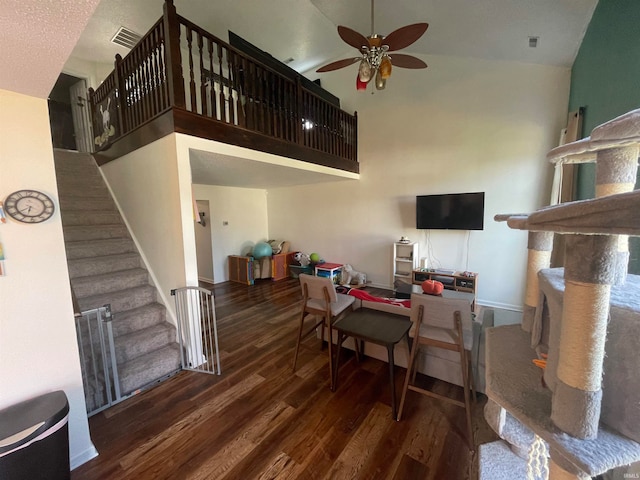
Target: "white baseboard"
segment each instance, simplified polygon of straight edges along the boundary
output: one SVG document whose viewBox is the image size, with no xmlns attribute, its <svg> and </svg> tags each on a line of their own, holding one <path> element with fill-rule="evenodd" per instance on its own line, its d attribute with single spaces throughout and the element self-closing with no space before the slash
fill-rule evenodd
<svg viewBox="0 0 640 480">
<path fill-rule="evenodd" d="M 212 284 L 214 284 L 214 280 L 206 277 L 200 276 L 198 277 L 199 281 L 200 281 Z"/>
<path fill-rule="evenodd" d="M 70 466 L 71 470 L 73 470 L 99 455 L 99 454 L 94 445 L 92 444 L 90 448 L 88 448 L 82 452 L 70 458 Z"/>
<path fill-rule="evenodd" d="M 495 302 L 486 300 L 478 299 L 477 301 L 478 305 L 500 309 L 518 312 L 523 312 L 522 305 L 518 305 L 510 304 L 499 302 Z"/>
</svg>

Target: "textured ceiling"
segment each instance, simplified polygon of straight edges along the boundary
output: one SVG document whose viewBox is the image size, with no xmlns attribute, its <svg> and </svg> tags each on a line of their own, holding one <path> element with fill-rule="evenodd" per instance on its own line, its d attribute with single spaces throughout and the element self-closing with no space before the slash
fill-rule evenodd
<svg viewBox="0 0 640 480">
<path fill-rule="evenodd" d="M 40 98 L 46 98 L 52 89 L 63 67 L 100 0 L 5 0 L 1 2 L 0 15 L 0 89 L 12 91 Z"/>
<path fill-rule="evenodd" d="M 383 36 L 404 25 L 424 21 L 430 24 L 429 30 L 420 40 L 406 49 L 409 53 L 429 55 L 449 55 L 562 66 L 571 66 L 598 0 L 375 0 L 375 31 Z M 174 0 L 178 13 L 223 39 L 227 39 L 227 30 L 231 30 L 280 60 L 295 58 L 290 66 L 302 73 L 337 58 L 353 56 L 355 50 L 343 43 L 337 35 L 336 25 L 345 25 L 367 35 L 371 32 L 371 4 L 369 0 L 215 0 Z M 163 0 L 102 0 L 73 53 L 83 59 L 112 63 L 115 53 L 126 54 L 128 50 L 109 43 L 118 28 L 123 25 L 143 35 L 162 14 Z M 540 36 L 539 47 L 534 49 L 528 46 L 528 36 Z"/>
</svg>

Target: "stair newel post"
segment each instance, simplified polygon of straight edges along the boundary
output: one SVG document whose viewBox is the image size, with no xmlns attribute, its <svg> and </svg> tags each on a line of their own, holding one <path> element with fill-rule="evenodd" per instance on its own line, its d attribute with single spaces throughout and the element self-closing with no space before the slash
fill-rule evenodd
<svg viewBox="0 0 640 480">
<path fill-rule="evenodd" d="M 124 109 L 126 108 L 126 103 L 124 99 L 126 95 L 126 89 L 124 84 L 124 80 L 121 69 L 122 62 L 122 58 L 120 54 L 116 54 L 114 65 L 114 82 L 118 93 L 116 96 L 116 107 L 118 123 L 120 126 L 120 132 L 117 132 L 119 136 L 129 131 L 130 129 L 128 121 L 125 123 Z"/>
<path fill-rule="evenodd" d="M 96 125 L 95 116 L 96 112 L 95 97 L 95 91 L 92 87 L 88 87 L 88 100 L 90 107 L 90 122 L 91 132 L 95 132 Z M 92 145 L 91 149 L 92 153 L 96 151 L 96 145 L 92 137 L 91 145 Z"/>
<path fill-rule="evenodd" d="M 178 16 L 174 5 L 173 0 L 165 0 L 163 17 L 165 37 L 165 63 L 169 96 L 169 102 L 171 107 L 186 108 L 185 91 L 182 68 L 180 45 L 180 25 Z"/>
</svg>

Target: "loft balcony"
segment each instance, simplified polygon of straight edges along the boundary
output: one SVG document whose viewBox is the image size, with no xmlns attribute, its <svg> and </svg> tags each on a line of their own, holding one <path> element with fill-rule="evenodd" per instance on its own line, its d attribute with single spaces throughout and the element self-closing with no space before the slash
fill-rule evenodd
<svg viewBox="0 0 640 480">
<path fill-rule="evenodd" d="M 100 166 L 169 134 L 175 132 L 248 148 L 354 173 L 360 172 L 357 157 L 357 117 L 341 110 L 337 99 L 299 75 L 288 75 L 219 39 L 178 14 L 171 0 L 166 1 L 163 15 L 142 38 L 126 57 L 116 56 L 114 69 L 96 90 L 90 89 L 89 96 L 93 122 L 95 155 Z"/>
</svg>

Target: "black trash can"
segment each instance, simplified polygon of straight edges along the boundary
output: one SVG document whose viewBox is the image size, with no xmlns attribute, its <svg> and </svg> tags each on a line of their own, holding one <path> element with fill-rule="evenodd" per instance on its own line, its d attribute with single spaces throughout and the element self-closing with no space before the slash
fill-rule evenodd
<svg viewBox="0 0 640 480">
<path fill-rule="evenodd" d="M 56 391 L 17 404 L 0 411 L 0 480 L 61 480 L 70 478 L 68 419 L 69 405 L 64 391 Z"/>
</svg>

